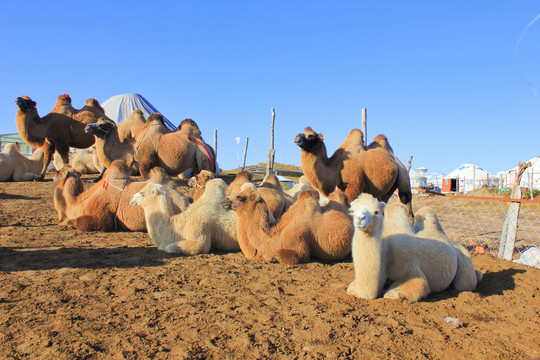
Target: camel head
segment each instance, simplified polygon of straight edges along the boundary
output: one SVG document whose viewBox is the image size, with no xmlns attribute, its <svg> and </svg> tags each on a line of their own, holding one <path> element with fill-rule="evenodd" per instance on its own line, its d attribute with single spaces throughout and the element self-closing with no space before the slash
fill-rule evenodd
<svg viewBox="0 0 540 360">
<path fill-rule="evenodd" d="M 221 179 L 220 178 L 216 178 L 209 181 L 205 184 L 206 189 L 203 196 L 218 196 L 224 198 L 227 187 L 226 183 Z"/>
<path fill-rule="evenodd" d="M 246 183 L 241 186 L 241 190 L 238 194 L 230 196 L 224 198 L 222 202 L 222 206 L 227 209 L 231 209 L 236 211 L 250 203 L 256 203 L 254 202 L 264 201 L 258 191 L 256 187 L 253 183 Z"/>
<path fill-rule="evenodd" d="M 168 193 L 164 186 L 160 184 L 152 182 L 150 182 L 141 189 L 138 193 L 134 194 L 130 201 L 130 205 L 136 205 L 144 207 L 151 204 L 155 202 L 157 196 L 167 195 Z"/>
<path fill-rule="evenodd" d="M 384 211 L 386 204 L 382 202 L 380 202 L 370 194 L 364 193 L 351 203 L 350 212 L 353 218 L 353 224 L 357 230 L 364 231 L 371 233 L 375 233 L 377 231 L 381 231 L 384 221 Z"/>
<path fill-rule="evenodd" d="M 438 218 L 438 216 L 434 209 L 428 206 L 425 206 L 419 209 L 415 215 L 414 231 L 419 232 L 425 230 L 434 230 L 438 232 L 444 232 Z"/>
<path fill-rule="evenodd" d="M 294 142 L 303 150 L 310 152 L 316 152 L 322 144 L 324 146 L 323 139 L 323 135 L 317 133 L 313 131 L 311 127 L 305 127 L 304 132 L 296 135 Z"/>
<path fill-rule="evenodd" d="M 190 178 L 188 182 L 188 186 L 196 188 L 197 187 L 205 187 L 208 181 L 215 178 L 214 174 L 210 171 L 206 170 L 200 170 L 202 171 L 198 174 Z"/>
<path fill-rule="evenodd" d="M 21 97 L 17 97 L 15 100 L 16 105 L 17 104 L 19 111 L 21 111 L 25 113 L 31 111 L 37 111 L 36 107 L 37 103 L 31 100 L 31 98 L 25 95 Z"/>
<path fill-rule="evenodd" d="M 111 133 L 117 132 L 117 127 L 115 123 L 111 120 L 107 119 L 103 117 L 100 117 L 97 122 L 86 125 L 85 130 L 86 133 L 91 133 L 96 137 L 102 139 L 106 139 Z"/>
</svg>

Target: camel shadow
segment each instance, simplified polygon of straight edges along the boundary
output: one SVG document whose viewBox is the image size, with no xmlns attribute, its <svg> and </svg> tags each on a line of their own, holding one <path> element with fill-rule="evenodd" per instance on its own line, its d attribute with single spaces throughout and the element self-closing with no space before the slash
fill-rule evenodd
<svg viewBox="0 0 540 360">
<path fill-rule="evenodd" d="M 163 260 L 176 257 L 174 255 L 146 247 L 127 247 L 105 248 L 71 248 L 26 250 L 23 248 L 18 248 L 0 247 L 0 271 L 50 270 L 63 268 L 86 269 L 97 269 L 114 267 L 121 268 L 128 268 L 138 266 L 153 267 L 165 265 Z"/>
<path fill-rule="evenodd" d="M 0 193 L 0 199 L 3 200 L 38 200 L 42 198 L 36 197 L 32 197 L 20 195 L 4 193 Z"/>
<path fill-rule="evenodd" d="M 526 272 L 526 270 L 520 269 L 506 269 L 496 272 L 489 272 L 483 275 L 482 280 L 477 285 L 475 292 L 479 293 L 482 297 L 486 297 L 496 295 L 503 295 L 504 291 L 513 290 L 515 289 L 515 282 L 514 277 L 516 274 L 520 274 Z M 427 302 L 436 302 L 449 299 L 454 298 L 459 296 L 459 292 L 451 288 L 442 292 L 434 294 L 430 294 L 425 300 Z"/>
</svg>

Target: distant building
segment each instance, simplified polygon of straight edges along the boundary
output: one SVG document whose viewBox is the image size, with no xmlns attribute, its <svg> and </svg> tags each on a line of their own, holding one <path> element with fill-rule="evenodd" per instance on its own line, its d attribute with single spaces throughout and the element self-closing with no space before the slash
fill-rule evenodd
<svg viewBox="0 0 540 360">
<path fill-rule="evenodd" d="M 17 147 L 19 152 L 24 155 L 24 156 L 29 157 L 33 154 L 34 148 L 33 148 L 25 143 L 22 139 L 17 133 L 12 133 L 14 134 L 6 134 L 0 135 L 0 148 L 3 150 L 6 144 L 10 143 L 14 143 L 18 145 Z"/>
</svg>

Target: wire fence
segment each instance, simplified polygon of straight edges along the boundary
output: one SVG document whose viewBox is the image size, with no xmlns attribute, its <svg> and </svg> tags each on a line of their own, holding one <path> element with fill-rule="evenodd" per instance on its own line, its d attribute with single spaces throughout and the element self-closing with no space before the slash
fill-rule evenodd
<svg viewBox="0 0 540 360">
<path fill-rule="evenodd" d="M 534 200 L 517 200 L 502 198 L 495 198 L 464 196 L 430 193 L 420 189 L 420 193 L 413 196 L 413 208 L 414 212 L 425 206 L 430 206 L 436 211 L 441 224 L 448 235 L 459 241 L 470 250 L 524 263 L 528 265 L 540 268 L 539 250 L 540 244 L 540 201 Z M 399 200 L 395 194 L 388 203 Z"/>
</svg>

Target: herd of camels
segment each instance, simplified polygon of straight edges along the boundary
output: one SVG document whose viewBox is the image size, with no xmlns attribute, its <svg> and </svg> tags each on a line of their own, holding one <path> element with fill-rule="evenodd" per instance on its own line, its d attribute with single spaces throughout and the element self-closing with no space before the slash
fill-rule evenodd
<svg viewBox="0 0 540 360">
<path fill-rule="evenodd" d="M 208 253 L 212 248 L 230 251 L 241 251 L 247 258 L 293 265 L 316 259 L 337 262 L 352 255 L 355 277 L 347 290 L 348 294 L 366 299 L 381 297 L 418 301 L 430 293 L 444 290 L 451 285 L 458 291 L 474 291 L 483 274 L 475 270 L 468 250 L 445 233 L 434 211 L 426 206 L 413 214 L 410 181 L 406 167 L 396 158 L 385 135 L 378 135 L 369 146 L 364 146 L 364 134 L 358 129 L 352 130 L 338 149 L 329 158 L 322 135 L 307 127 L 293 139 L 301 150 L 301 163 L 304 174 L 293 188 L 284 191 L 276 175 L 268 175 L 256 186 L 250 173 L 242 170 L 228 186 L 216 172 L 216 161 L 213 149 L 203 141 L 200 129 L 192 119 L 185 119 L 173 132 L 166 126 L 160 113 L 154 113 L 147 118 L 137 109 L 120 126 L 108 118 L 98 101 L 91 97 L 80 111 L 73 108 L 68 94 L 59 95 L 56 106 L 44 117 L 39 116 L 36 103 L 28 95 L 15 99 L 17 107 L 16 122 L 20 138 L 36 149 L 31 159 L 22 156 L 12 144 L 5 147 L 0 156 L 0 181 L 17 181 L 44 180 L 54 155 L 56 185 L 53 196 L 59 224 L 83 231 L 146 231 L 158 250 L 186 255 Z M 192 188 L 191 197 L 180 192 L 174 179 L 188 170 L 194 172 L 188 183 Z M 100 173 L 94 184 L 85 187 L 80 173 Z M 386 207 L 387 202 L 397 189 L 400 201 Z M 69 157 L 70 148 L 79 149 Z"/>
</svg>

